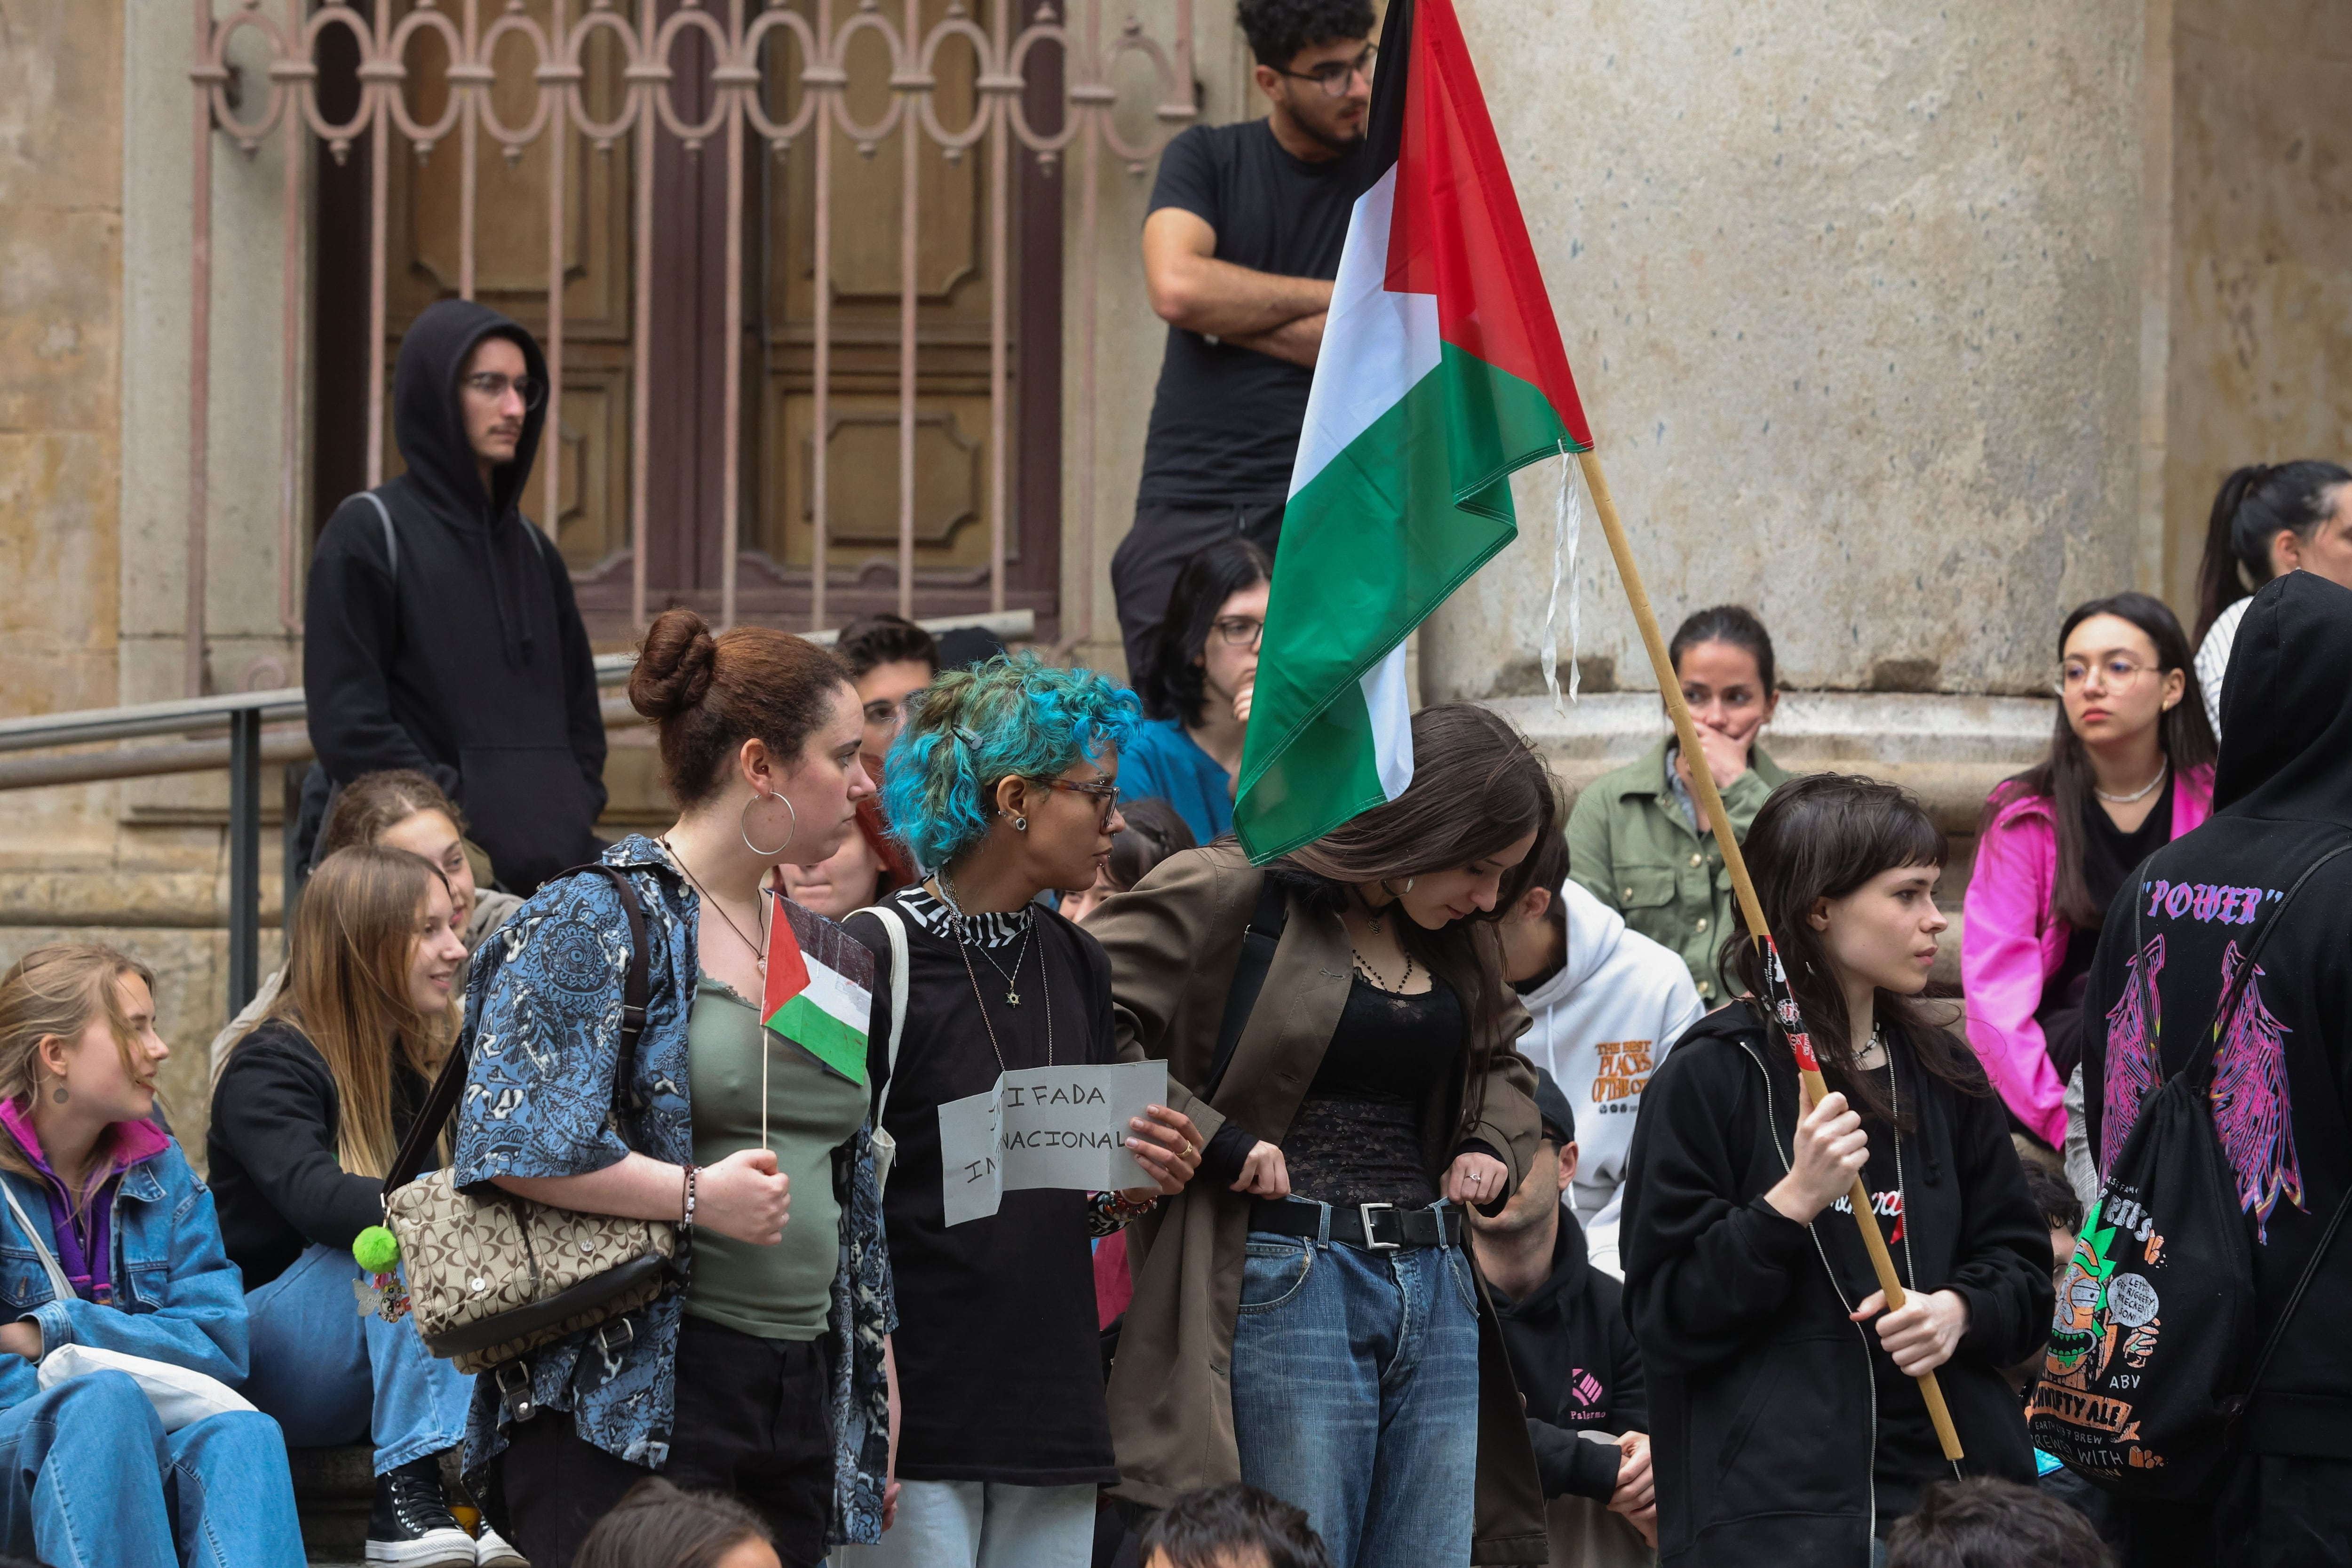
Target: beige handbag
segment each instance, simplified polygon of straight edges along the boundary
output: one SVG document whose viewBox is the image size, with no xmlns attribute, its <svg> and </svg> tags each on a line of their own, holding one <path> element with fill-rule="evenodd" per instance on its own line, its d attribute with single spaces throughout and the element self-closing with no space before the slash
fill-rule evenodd
<svg viewBox="0 0 2352 1568">
<path fill-rule="evenodd" d="M 451 1167 L 409 1180 L 457 1104 L 467 1079 L 466 1052 L 451 1051 L 383 1185 L 387 1223 L 397 1237 L 413 1318 L 427 1348 L 469 1375 L 496 1368 L 531 1349 L 633 1310 L 659 1297 L 678 1243 L 676 1224 L 564 1210 L 491 1188 L 480 1195 L 457 1190 Z M 631 928 L 632 957 L 625 983 L 616 1085 L 626 1082 L 645 1020 L 650 988 L 645 916 L 632 884 L 613 867 L 576 868 L 612 879 Z"/>
</svg>

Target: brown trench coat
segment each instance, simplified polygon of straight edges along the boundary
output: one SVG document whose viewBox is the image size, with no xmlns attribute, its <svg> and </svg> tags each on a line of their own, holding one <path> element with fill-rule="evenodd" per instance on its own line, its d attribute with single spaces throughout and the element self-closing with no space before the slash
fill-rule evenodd
<svg viewBox="0 0 2352 1568">
<path fill-rule="evenodd" d="M 1208 1077 L 1244 929 L 1257 901 L 1264 875 L 1230 841 L 1171 858 L 1129 892 L 1111 898 L 1086 926 L 1109 954 L 1121 1059 L 1165 1058 L 1172 1107 L 1192 1117 L 1203 1138 L 1214 1136 L 1229 1113 L 1258 1138 L 1282 1142 L 1337 1026 L 1351 979 L 1350 943 L 1339 919 L 1301 910 L 1296 900 L 1257 1004 L 1213 1106 L 1184 1088 Z M 1129 1256 L 1135 1286 L 1108 1394 L 1123 1497 L 1157 1508 L 1188 1489 L 1240 1479 L 1229 1380 L 1251 1200 L 1216 1183 L 1200 1182 L 1129 1229 Z M 1540 1564 L 1548 1560 L 1544 1498 L 1500 1331 L 1480 1284 L 1480 1394 L 1474 1563 Z M 1529 1167 L 1540 1135 L 1530 1065 L 1509 1046 L 1530 1022 L 1514 1003 L 1487 1076 L 1482 1119 L 1474 1134 L 1503 1155 L 1514 1189 Z M 1423 1146 L 1448 1149 L 1464 1085 L 1457 1084 L 1424 1127 Z"/>
</svg>

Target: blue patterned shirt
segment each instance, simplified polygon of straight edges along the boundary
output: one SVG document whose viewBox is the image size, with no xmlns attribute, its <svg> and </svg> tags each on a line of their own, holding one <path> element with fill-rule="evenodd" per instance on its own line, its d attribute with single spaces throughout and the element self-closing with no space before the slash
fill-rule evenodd
<svg viewBox="0 0 2352 1568">
<path fill-rule="evenodd" d="M 593 1173 L 635 1152 L 676 1165 L 693 1160 L 687 1037 L 698 972 L 698 899 L 662 846 L 635 835 L 609 848 L 603 860 L 628 873 L 646 913 L 651 994 L 635 1059 L 616 1094 L 623 988 L 632 947 L 618 894 L 606 878 L 583 874 L 545 883 L 481 948 L 472 960 L 463 1044 L 471 1059 L 456 1144 L 457 1182 L 467 1186 L 500 1176 L 547 1178 Z M 889 1431 L 882 1342 L 897 1320 L 868 1124 L 835 1155 L 835 1187 L 841 1202 L 841 1255 L 828 1321 L 833 1347 L 835 1477 L 832 1542 L 870 1543 L 879 1539 Z M 540 1348 L 509 1365 L 527 1368 L 532 1401 L 544 1412 L 567 1412 L 581 1438 L 629 1462 L 658 1470 L 667 1459 L 675 1408 L 674 1373 L 680 1310 L 691 1263 L 690 1236 L 681 1237 L 673 1287 L 649 1306 Z M 464 1461 L 470 1486 L 479 1484 L 505 1444 L 511 1415 L 493 1372 L 477 1380 Z"/>
</svg>

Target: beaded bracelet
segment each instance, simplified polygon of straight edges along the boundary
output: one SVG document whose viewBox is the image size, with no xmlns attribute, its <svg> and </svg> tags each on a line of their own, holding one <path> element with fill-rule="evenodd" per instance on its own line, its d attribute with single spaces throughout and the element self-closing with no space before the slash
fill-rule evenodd
<svg viewBox="0 0 2352 1568">
<path fill-rule="evenodd" d="M 683 1189 L 681 1226 L 689 1227 L 695 1224 L 698 1167 L 689 1163 L 683 1166 Z"/>
<path fill-rule="evenodd" d="M 1158 1204 L 1157 1196 L 1141 1203 L 1131 1203 L 1114 1191 L 1090 1193 L 1088 1200 L 1088 1226 L 1090 1235 L 1098 1237 L 1107 1237 L 1154 1211 Z"/>
</svg>

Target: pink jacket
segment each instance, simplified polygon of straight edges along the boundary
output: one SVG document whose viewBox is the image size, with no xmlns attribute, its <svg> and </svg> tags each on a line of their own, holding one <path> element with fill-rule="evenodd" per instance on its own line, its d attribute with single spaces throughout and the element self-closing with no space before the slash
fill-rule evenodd
<svg viewBox="0 0 2352 1568">
<path fill-rule="evenodd" d="M 2063 1088 L 2049 1060 L 2042 1031 L 2034 1016 L 2046 984 L 2063 961 L 2072 928 L 2052 911 L 2056 851 L 2052 802 L 2045 796 L 2019 795 L 2000 806 L 1981 839 L 1964 903 L 1962 964 L 1969 1037 L 1997 1091 L 2022 1122 L 2055 1148 L 2064 1147 Z M 2171 836 L 2176 840 L 2204 822 L 2211 812 L 2212 768 L 2202 765 L 2179 775 L 2174 794 Z"/>
</svg>

